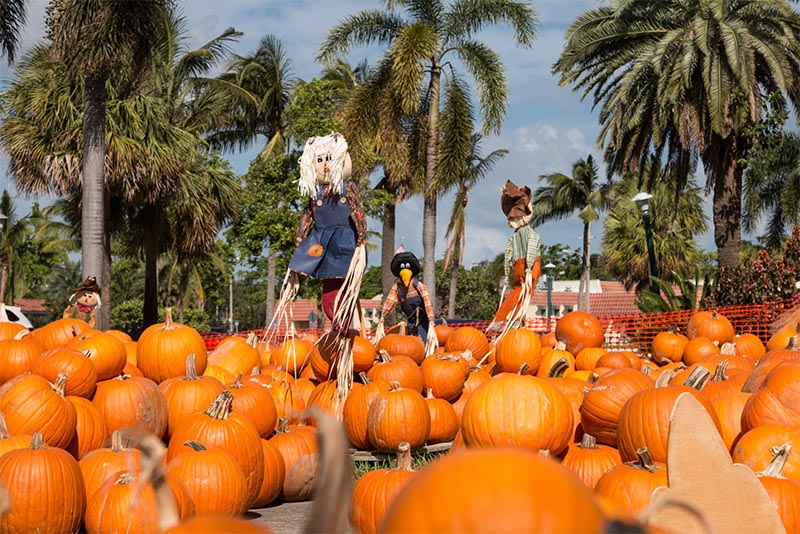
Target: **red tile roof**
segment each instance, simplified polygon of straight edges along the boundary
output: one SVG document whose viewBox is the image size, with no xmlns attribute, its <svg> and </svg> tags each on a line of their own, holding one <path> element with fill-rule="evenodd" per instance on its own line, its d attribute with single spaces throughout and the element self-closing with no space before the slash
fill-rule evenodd
<svg viewBox="0 0 800 534">
<path fill-rule="evenodd" d="M 19 307 L 24 314 L 45 314 L 51 311 L 47 306 L 47 302 L 46 299 L 26 299 L 14 299 L 13 305 Z"/>
</svg>

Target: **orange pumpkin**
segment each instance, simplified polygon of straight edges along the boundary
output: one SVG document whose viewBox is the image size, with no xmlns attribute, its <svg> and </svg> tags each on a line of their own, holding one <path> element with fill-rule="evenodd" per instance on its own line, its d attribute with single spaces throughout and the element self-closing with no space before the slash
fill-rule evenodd
<svg viewBox="0 0 800 534">
<path fill-rule="evenodd" d="M 756 473 L 767 492 L 774 507 L 776 508 L 787 533 L 800 531 L 800 482 L 786 478 L 781 475 L 792 448 L 788 443 L 776 448 L 773 459 L 765 470 Z"/>
<path fill-rule="evenodd" d="M 469 363 L 455 354 L 444 354 L 427 357 L 423 362 L 420 368 L 422 374 L 425 391 L 431 391 L 435 397 L 448 401 L 456 399 L 460 395 L 469 372 Z"/>
<path fill-rule="evenodd" d="M 800 361 L 785 361 L 775 366 L 765 379 L 760 389 L 753 392 L 743 410 L 742 417 L 742 431 L 747 431 L 760 425 L 767 424 L 783 424 L 791 426 L 800 426 Z"/>
<path fill-rule="evenodd" d="M 654 338 L 651 344 L 651 351 L 653 358 L 656 362 L 663 363 L 676 362 L 681 360 L 686 346 L 689 342 L 688 338 L 682 334 L 674 332 L 660 332 Z"/>
<path fill-rule="evenodd" d="M 575 370 L 592 370 L 597 367 L 597 360 L 609 351 L 607 349 L 600 347 L 586 347 L 578 352 L 575 356 Z"/>
<path fill-rule="evenodd" d="M 9 339 L 4 339 L 0 341 L 0 384 L 4 383 L 16 376 L 32 371 L 33 364 L 36 360 L 45 350 L 44 346 L 40 343 L 26 330 L 22 330 L 13 337 Z"/>
<path fill-rule="evenodd" d="M 648 508 L 653 491 L 658 487 L 667 486 L 667 471 L 663 463 L 654 462 L 646 447 L 637 450 L 637 459 L 613 468 L 604 474 L 598 481 L 594 489 L 595 495 L 608 501 L 616 509 L 631 515 L 639 514 Z"/>
<path fill-rule="evenodd" d="M 82 334 L 69 342 L 66 346 L 86 355 L 95 367 L 97 374 L 97 380 L 106 380 L 121 374 L 127 362 L 127 353 L 123 342 L 113 336 L 98 330 L 92 330 Z"/>
<path fill-rule="evenodd" d="M 710 339 L 704 336 L 697 336 L 689 341 L 684 348 L 683 357 L 683 362 L 687 365 L 693 365 L 705 357 L 713 355 L 720 354 L 720 347 Z"/>
<path fill-rule="evenodd" d="M 47 350 L 63 346 L 81 334 L 92 330 L 88 323 L 79 319 L 67 318 L 58 319 L 32 331 L 31 336 L 42 345 Z"/>
<path fill-rule="evenodd" d="M 528 364 L 527 374 L 535 374 L 539 367 L 542 357 L 541 342 L 535 332 L 524 328 L 510 329 L 495 347 L 495 371 L 504 372 L 517 372 L 523 362 Z"/>
<path fill-rule="evenodd" d="M 460 353 L 469 350 L 473 357 L 480 362 L 490 351 L 489 341 L 483 332 L 474 327 L 463 327 L 456 328 L 449 338 L 445 347 L 445 352 L 456 353 Z"/>
<path fill-rule="evenodd" d="M 751 360 L 757 361 L 766 353 L 766 347 L 759 337 L 751 333 L 743 333 L 743 334 L 735 336 L 733 342 L 735 346 L 737 355 L 747 358 Z"/>
<path fill-rule="evenodd" d="M 285 476 L 281 496 L 282 500 L 289 502 L 305 501 L 310 498 L 315 487 L 317 468 L 319 460 L 319 451 L 314 427 L 306 426 L 290 426 L 286 418 L 282 417 L 279 421 L 276 433 L 269 441 L 277 449 L 283 458 L 285 469 Z"/>
<path fill-rule="evenodd" d="M 773 450 L 787 442 L 796 451 L 800 446 L 800 429 L 784 425 L 774 424 L 765 424 L 752 429 L 746 432 L 736 441 L 732 450 L 732 462 L 745 464 L 757 472 L 765 470 L 774 457 Z M 793 480 L 800 482 L 800 455 L 790 454 L 787 459 L 782 469 L 782 475 Z"/>
<path fill-rule="evenodd" d="M 401 333 L 395 334 L 388 334 L 381 338 L 376 345 L 376 350 L 385 350 L 391 357 L 402 356 L 407 357 L 414 361 L 417 365 L 421 364 L 426 357 L 425 346 L 422 340 L 416 335 L 405 335 L 405 328 L 401 328 Z"/>
<path fill-rule="evenodd" d="M 431 418 L 427 403 L 418 391 L 406 388 L 402 388 L 399 382 L 393 381 L 389 391 L 381 392 L 371 404 L 368 411 L 367 428 L 367 436 L 371 444 L 380 451 L 390 452 L 396 451 L 402 441 L 408 442 L 413 450 L 424 445 L 430 433 L 431 425 Z"/>
<path fill-rule="evenodd" d="M 51 447 L 66 448 L 74 438 L 76 431 L 77 417 L 74 406 L 67 400 L 64 392 L 68 376 L 61 374 L 54 385 L 39 375 L 21 375 L 5 383 L 0 389 L 0 411 L 5 415 L 8 428 L 12 435 L 40 433 Z"/>
<path fill-rule="evenodd" d="M 207 408 L 225 387 L 215 377 L 207 376 L 198 376 L 196 368 L 196 355 L 192 353 L 186 357 L 185 370 L 185 375 L 181 377 L 170 378 L 160 383 L 159 387 L 164 395 L 168 409 L 168 420 L 167 437 L 171 436 L 174 431 L 187 416 Z"/>
<path fill-rule="evenodd" d="M 87 355 L 69 347 L 60 347 L 44 351 L 34 362 L 32 368 L 33 373 L 43 377 L 51 382 L 55 382 L 59 374 L 66 374 L 69 378 L 66 384 L 65 393 L 67 395 L 91 398 L 95 391 L 98 378 L 95 366 Z"/>
<path fill-rule="evenodd" d="M 360 450 L 368 450 L 371 446 L 367 434 L 367 424 L 369 407 L 373 400 L 382 392 L 390 390 L 389 383 L 381 380 L 371 381 L 367 375 L 362 372 L 361 377 L 364 386 L 353 391 L 346 398 L 343 409 L 343 421 L 348 437 L 353 445 Z"/>
<path fill-rule="evenodd" d="M 298 387 L 294 383 L 285 380 L 281 381 L 274 381 L 264 386 L 272 396 L 276 409 L 278 420 L 282 417 L 287 417 L 290 424 L 300 423 L 304 418 L 306 403 Z M 254 379 L 251 376 L 250 380 Z"/>
<path fill-rule="evenodd" d="M 271 354 L 271 362 L 279 365 L 285 368 L 288 373 L 296 377 L 309 361 L 312 344 L 307 341 L 297 338 L 290 338 L 285 340 L 278 349 L 274 350 Z"/>
<path fill-rule="evenodd" d="M 595 317 L 583 311 L 576 310 L 568 313 L 557 320 L 555 332 L 557 340 L 564 343 L 567 351 L 574 355 L 586 347 L 597 347 L 601 346 L 604 340 L 604 332 L 599 320 Z"/>
<path fill-rule="evenodd" d="M 173 322 L 171 308 L 166 308 L 165 313 L 165 322 L 149 326 L 141 335 L 137 343 L 137 365 L 144 375 L 158 384 L 166 379 L 183 376 L 185 371 L 185 361 L 187 354 L 196 354 L 196 368 L 198 373 L 203 374 L 207 364 L 207 351 L 204 341 L 197 331 L 190 327 Z"/>
<path fill-rule="evenodd" d="M 104 417 L 107 423 L 109 432 L 131 426 L 139 428 L 151 433 L 160 438 L 165 435 L 168 424 L 168 407 L 166 398 L 155 382 L 146 378 L 121 375 L 116 378 L 99 382 L 93 399 L 93 403 Z"/>
<path fill-rule="evenodd" d="M 6 423 L 4 414 L 0 413 L 0 456 L 11 450 L 27 447 L 30 443 L 32 435 L 30 434 L 18 434 L 11 436 Z"/>
<path fill-rule="evenodd" d="M 80 459 L 79 465 L 85 485 L 85 497 L 87 501 L 102 485 L 106 480 L 116 472 L 130 470 L 137 470 L 141 464 L 141 452 L 137 449 L 127 447 L 127 440 L 121 430 L 115 430 L 111 436 L 110 447 L 97 449 L 89 452 Z"/>
<path fill-rule="evenodd" d="M 253 423 L 262 438 L 267 438 L 276 428 L 278 418 L 274 400 L 269 391 L 258 383 L 250 381 L 242 381 L 241 373 L 235 381 L 226 387 L 233 395 L 232 410 L 244 416 Z"/>
<path fill-rule="evenodd" d="M 85 516 L 85 524 L 87 532 L 155 532 L 159 530 L 157 500 L 152 485 L 142 480 L 135 473 L 128 471 L 122 471 L 111 476 L 88 501 Z"/>
<path fill-rule="evenodd" d="M 79 460 L 88 453 L 94 450 L 102 447 L 109 435 L 105 419 L 92 402 L 85 398 L 73 396 L 68 396 L 67 399 L 75 407 L 76 415 L 76 432 L 75 436 L 66 449 L 69 452 L 78 460 Z"/>
<path fill-rule="evenodd" d="M 434 396 L 432 389 L 429 389 L 425 399 L 430 413 L 431 425 L 427 441 L 428 444 L 432 444 L 448 442 L 452 440 L 458 432 L 460 428 L 459 422 L 454 409 L 450 403 L 443 399 Z"/>
<path fill-rule="evenodd" d="M 218 366 L 230 372 L 234 377 L 240 373 L 244 374 L 250 372 L 253 367 L 260 367 L 261 361 L 261 356 L 255 346 L 255 339 L 252 335 L 250 339 L 251 343 L 243 337 L 235 336 L 224 338 L 215 349 L 208 354 L 207 359 L 207 364 Z"/>
<path fill-rule="evenodd" d="M 395 381 L 399 382 L 403 388 L 412 389 L 421 393 L 424 387 L 424 381 L 421 369 L 409 358 L 404 356 L 392 357 L 384 350 L 378 350 L 380 360 L 366 373 L 371 380 L 382 380 L 388 383 Z"/>
<path fill-rule="evenodd" d="M 265 468 L 263 480 L 257 496 L 251 507 L 259 508 L 266 506 L 278 498 L 282 490 L 286 473 L 286 467 L 280 452 L 273 443 L 263 438 L 261 442 L 265 463 Z"/>
<path fill-rule="evenodd" d="M 718 396 L 710 401 L 720 422 L 720 434 L 728 450 L 732 452 L 735 441 L 742 435 L 741 428 L 741 416 L 745 405 L 751 394 L 739 391 L 735 391 L 724 395 Z"/>
<path fill-rule="evenodd" d="M 622 464 L 621 458 L 618 449 L 605 445 L 598 445 L 596 439 L 588 434 L 584 434 L 580 443 L 574 443 L 570 445 L 562 460 L 561 465 L 574 473 L 586 484 L 588 488 L 593 490 L 601 477 L 610 470 Z"/>
<path fill-rule="evenodd" d="M 713 311 L 700 311 L 693 314 L 687 325 L 687 336 L 690 340 L 700 336 L 705 337 L 720 344 L 732 341 L 735 334 L 734 329 L 730 321 L 724 316 Z"/>
</svg>

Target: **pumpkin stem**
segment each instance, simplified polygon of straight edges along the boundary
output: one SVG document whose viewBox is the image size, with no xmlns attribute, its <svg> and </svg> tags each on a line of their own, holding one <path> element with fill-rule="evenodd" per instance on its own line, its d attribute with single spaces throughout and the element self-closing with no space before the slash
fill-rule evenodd
<svg viewBox="0 0 800 534">
<path fill-rule="evenodd" d="M 166 531 L 179 524 L 180 518 L 174 496 L 166 480 L 163 463 L 165 452 L 165 447 L 161 440 L 150 434 L 145 433 L 137 442 L 136 446 L 141 452 L 140 478 L 142 485 L 151 484 L 156 496 L 158 514 L 159 530 Z"/>
<path fill-rule="evenodd" d="M 566 343 L 565 343 L 562 341 L 557 341 L 554 347 L 554 350 L 560 350 L 565 351 L 566 349 Z"/>
<path fill-rule="evenodd" d="M 661 372 L 658 378 L 655 383 L 655 388 L 659 388 L 668 386 L 670 381 L 675 375 L 675 371 L 669 369 L 665 369 L 661 371 Z"/>
<path fill-rule="evenodd" d="M 389 354 L 385 349 L 378 349 L 378 355 L 379 357 L 381 362 L 384 363 L 392 362 L 393 360 Z"/>
<path fill-rule="evenodd" d="M 726 380 L 730 377 L 727 376 L 727 371 L 729 363 L 729 360 L 725 359 L 720 361 L 716 367 L 713 375 L 711 381 L 717 382 Z"/>
<path fill-rule="evenodd" d="M 530 365 L 526 362 L 522 362 L 517 373 L 519 375 L 523 375 L 530 367 Z"/>
<path fill-rule="evenodd" d="M 47 448 L 44 441 L 42 433 L 35 432 L 32 436 L 29 448 L 32 450 L 43 449 Z"/>
<path fill-rule="evenodd" d="M 647 376 L 647 377 L 652 378 L 652 368 L 648 365 L 646 365 L 641 368 L 641 372 Z"/>
<path fill-rule="evenodd" d="M 699 391 L 703 389 L 711 376 L 711 374 L 705 367 L 699 366 L 692 370 L 684 382 L 684 385 L 691 387 Z"/>
<path fill-rule="evenodd" d="M 390 381 L 390 391 L 397 391 L 401 389 L 403 389 L 402 388 L 401 384 L 397 381 Z"/>
<path fill-rule="evenodd" d="M 185 375 L 184 380 L 198 380 L 199 378 L 196 367 L 196 353 L 191 353 L 187 355 L 185 365 Z"/>
<path fill-rule="evenodd" d="M 800 341 L 800 337 L 797 335 L 795 335 L 790 337 L 785 348 L 788 350 L 796 350 L 800 347 L 800 343 L 797 342 Z"/>
<path fill-rule="evenodd" d="M 736 356 L 736 345 L 731 342 L 727 342 L 722 344 L 720 348 L 720 354 L 727 356 Z"/>
<path fill-rule="evenodd" d="M 358 374 L 363 384 L 366 385 L 371 383 L 371 381 L 366 372 L 362 371 L 358 373 Z"/>
<path fill-rule="evenodd" d="M 209 408 L 204 413 L 215 419 L 222 420 L 226 420 L 231 412 L 233 396 L 231 392 L 227 390 L 223 390 L 217 397 Z"/>
<path fill-rule="evenodd" d="M 242 389 L 243 387 L 242 381 L 243 373 L 240 372 L 235 380 L 229 387 L 231 389 Z"/>
<path fill-rule="evenodd" d="M 397 463 L 396 470 L 401 471 L 413 471 L 412 462 L 411 448 L 409 442 L 403 441 L 398 445 L 397 456 Z"/>
<path fill-rule="evenodd" d="M 247 344 L 254 348 L 257 348 L 257 336 L 255 332 L 250 332 L 248 335 L 246 340 Z"/>
<path fill-rule="evenodd" d="M 280 434 L 288 432 L 289 421 L 287 417 L 286 416 L 282 416 L 279 420 L 276 430 L 276 433 Z"/>
<path fill-rule="evenodd" d="M 134 474 L 130 472 L 122 472 L 114 483 L 114 484 L 119 485 L 126 485 L 137 481 L 138 477 Z"/>
<path fill-rule="evenodd" d="M 56 381 L 54 384 L 51 384 L 51 388 L 56 392 L 63 398 L 65 398 L 65 391 L 67 380 L 68 375 L 64 373 L 58 373 Z"/>
<path fill-rule="evenodd" d="M 767 467 L 763 471 L 755 473 L 759 476 L 766 476 L 776 478 L 786 478 L 782 476 L 782 471 L 792 450 L 791 444 L 787 442 L 777 447 L 772 447 L 773 458 Z"/>
<path fill-rule="evenodd" d="M 162 328 L 163 331 L 168 331 L 173 330 L 177 327 L 173 323 L 172 312 L 172 308 L 168 306 L 165 310 L 165 320 L 164 324 Z"/>
<path fill-rule="evenodd" d="M 6 420 L 4 414 L 0 412 L 0 439 L 6 439 L 10 437 L 10 433 L 7 426 Z"/>
<path fill-rule="evenodd" d="M 636 452 L 638 459 L 637 466 L 648 471 L 652 473 L 656 470 L 656 467 L 651 454 L 645 446 L 636 450 Z"/>
<path fill-rule="evenodd" d="M 407 336 L 407 323 L 405 322 L 401 322 L 399 325 L 399 335 L 405 336 L 406 334 Z"/>
<path fill-rule="evenodd" d="M 251 370 L 250 376 L 257 376 L 261 374 L 261 370 L 259 366 L 254 366 Z"/>
<path fill-rule="evenodd" d="M 452 354 L 444 354 L 442 355 L 438 355 L 437 354 L 436 359 L 440 361 L 446 361 L 457 362 L 460 358 Z"/>
<path fill-rule="evenodd" d="M 18 332 L 14 335 L 13 340 L 17 340 L 15 341 L 21 340 L 25 337 L 31 333 L 26 329 L 23 329 Z"/>
<path fill-rule="evenodd" d="M 549 449 L 541 449 L 538 451 L 538 455 L 545 458 L 550 459 L 552 459 L 552 455 Z"/>
<path fill-rule="evenodd" d="M 188 440 L 183 443 L 183 444 L 191 448 L 195 451 L 203 451 L 208 449 L 202 444 L 196 441 L 192 440 Z"/>
<path fill-rule="evenodd" d="M 585 449 L 598 449 L 597 442 L 595 437 L 589 434 L 584 433 L 582 437 L 581 442 L 578 448 Z"/>
<path fill-rule="evenodd" d="M 111 452 L 119 452 L 124 449 L 123 442 L 123 436 L 122 432 L 118 429 L 117 429 L 112 432 L 111 441 Z"/>
<path fill-rule="evenodd" d="M 598 373 L 591 373 L 587 380 L 587 382 L 591 385 L 592 385 L 597 382 L 600 376 Z"/>
<path fill-rule="evenodd" d="M 564 358 L 559 358 L 553 365 L 548 373 L 548 378 L 554 378 L 563 377 L 565 373 L 570 367 L 569 362 Z"/>
<path fill-rule="evenodd" d="M 72 325 L 71 323 L 71 330 L 74 338 L 75 337 L 79 337 L 81 333 L 81 329 L 78 325 L 73 323 Z"/>
<path fill-rule="evenodd" d="M 433 388 L 428 388 L 427 390 L 427 394 L 426 398 L 428 399 L 432 399 L 436 397 L 433 394 Z"/>
</svg>

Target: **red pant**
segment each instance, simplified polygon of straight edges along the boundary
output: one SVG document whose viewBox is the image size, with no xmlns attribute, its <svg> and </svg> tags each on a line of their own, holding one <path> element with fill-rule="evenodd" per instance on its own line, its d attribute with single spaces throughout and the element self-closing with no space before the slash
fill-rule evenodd
<svg viewBox="0 0 800 534">
<path fill-rule="evenodd" d="M 518 258 L 513 265 L 513 281 L 511 290 L 503 301 L 494 318 L 494 322 L 501 322 L 506 320 L 517 311 L 517 302 L 522 289 L 522 285 L 525 278 L 526 258 Z M 535 283 L 540 273 L 540 260 L 537 258 L 531 271 L 532 279 L 532 283 Z M 529 306 L 527 302 L 523 303 L 519 303 L 521 307 Z"/>
<path fill-rule="evenodd" d="M 335 303 L 338 294 L 344 281 L 344 278 L 331 278 L 323 280 L 322 297 L 322 304 L 323 310 L 328 318 L 332 321 L 332 330 L 346 334 L 349 332 L 350 322 L 348 318 L 343 324 L 339 324 L 333 321 L 334 316 L 336 312 Z"/>
</svg>

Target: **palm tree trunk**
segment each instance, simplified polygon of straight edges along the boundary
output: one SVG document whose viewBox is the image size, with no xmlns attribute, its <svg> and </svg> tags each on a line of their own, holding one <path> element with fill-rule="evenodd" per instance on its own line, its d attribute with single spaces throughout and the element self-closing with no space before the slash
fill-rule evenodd
<svg viewBox="0 0 800 534">
<path fill-rule="evenodd" d="M 382 283 L 382 294 L 384 298 L 388 295 L 395 280 L 395 276 L 391 273 L 391 262 L 394 255 L 396 236 L 396 204 L 397 200 L 396 198 L 388 202 L 384 207 L 384 213 L 382 233 L 381 263 Z"/>
<path fill-rule="evenodd" d="M 105 76 L 94 75 L 86 78 L 84 84 L 83 154 L 82 217 L 81 237 L 82 243 L 82 264 L 83 278 L 94 276 L 102 289 L 101 295 L 108 293 L 109 280 L 105 278 L 103 266 L 105 250 L 104 220 L 105 216 L 104 203 L 105 118 L 106 104 Z"/>
<path fill-rule="evenodd" d="M 150 230 L 145 249 L 145 285 L 143 315 L 143 329 L 158 322 L 158 262 L 160 251 L 161 219 L 161 213 L 157 206 L 151 209 L 150 224 Z"/>
<path fill-rule="evenodd" d="M 711 156 L 714 188 L 713 205 L 714 238 L 718 253 L 718 267 L 733 268 L 739 266 L 739 248 L 741 237 L 742 174 L 744 170 L 737 162 L 745 141 L 735 138 L 723 140 L 717 137 L 710 146 L 720 146 Z"/>
<path fill-rule="evenodd" d="M 583 306 L 582 310 L 588 313 L 590 310 L 590 254 L 590 223 L 588 222 L 584 224 L 583 247 L 583 255 L 581 281 L 583 288 Z"/>
<path fill-rule="evenodd" d="M 458 316 L 456 309 L 457 281 L 460 264 L 458 253 L 454 253 L 449 292 L 448 309 L 447 317 L 453 318 L 457 318 Z"/>
<path fill-rule="evenodd" d="M 0 272 L 0 302 L 5 303 L 8 275 L 8 263 L 4 256 L 2 259 L 2 268 Z"/>
<path fill-rule="evenodd" d="M 431 66 L 431 71 L 429 87 L 429 103 L 426 152 L 426 168 L 424 188 L 423 235 L 423 283 L 427 286 L 432 306 L 435 314 L 437 308 L 436 289 L 435 285 L 436 275 L 435 261 L 437 192 L 433 186 L 437 170 L 438 146 L 438 125 L 440 94 L 440 83 L 441 71 L 439 65 L 434 62 Z"/>
<path fill-rule="evenodd" d="M 275 303 L 276 268 L 276 261 L 277 263 L 276 253 L 272 247 L 270 247 L 268 255 L 267 291 L 266 300 L 266 319 L 265 323 L 268 327 L 269 325 L 274 313 Z"/>
<path fill-rule="evenodd" d="M 111 215 L 110 210 L 110 193 L 108 189 L 104 187 L 104 230 L 103 279 L 108 282 L 101 287 L 101 305 L 96 314 L 98 329 L 102 330 L 106 330 L 110 328 L 111 293 L 111 286 L 112 272 L 110 219 Z"/>
<path fill-rule="evenodd" d="M 176 304 L 178 312 L 178 322 L 184 325 L 184 305 L 183 292 L 181 291 L 178 295 Z"/>
</svg>

